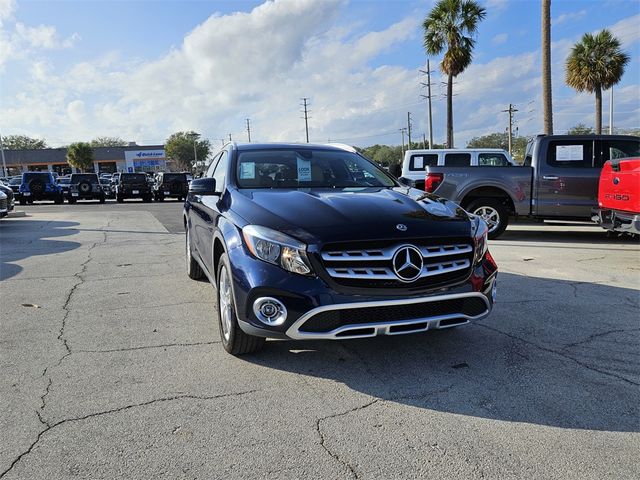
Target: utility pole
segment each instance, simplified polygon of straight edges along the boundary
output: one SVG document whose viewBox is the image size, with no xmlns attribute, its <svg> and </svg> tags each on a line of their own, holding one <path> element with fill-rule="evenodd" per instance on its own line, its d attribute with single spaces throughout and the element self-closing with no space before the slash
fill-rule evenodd
<svg viewBox="0 0 640 480">
<path fill-rule="evenodd" d="M 518 111 L 513 104 L 509 104 L 509 108 L 506 110 L 501 111 L 504 112 L 508 112 L 509 116 L 508 131 L 508 151 L 511 156 L 512 150 L 512 138 L 513 118 L 513 114 Z"/>
<path fill-rule="evenodd" d="M 0 137 L 0 150 L 2 158 L 3 174 L 4 177 L 7 177 L 7 170 L 3 144 L 1 134 Z"/>
<path fill-rule="evenodd" d="M 407 112 L 407 126 L 408 146 L 407 150 L 411 150 L 412 148 L 411 136 L 412 128 L 411 116 L 411 112 Z"/>
<path fill-rule="evenodd" d="M 308 108 L 307 110 L 308 105 L 307 100 L 308 102 L 308 97 L 304 97 L 302 98 L 303 102 L 304 114 L 305 125 L 306 139 L 306 143 L 309 143 L 308 121 Z"/>
<path fill-rule="evenodd" d="M 250 124 L 250 120 L 248 117 L 246 120 L 246 127 L 248 138 L 248 142 L 251 143 L 251 135 Z"/>
<path fill-rule="evenodd" d="M 613 114 L 614 110 L 613 103 L 614 99 L 613 94 L 613 86 L 611 86 L 610 91 L 610 96 L 609 117 L 609 135 L 613 135 Z"/>
<path fill-rule="evenodd" d="M 405 147 L 404 136 L 406 129 L 407 128 L 403 128 L 399 129 L 402 135 L 402 146 L 401 153 L 402 151 L 401 164 L 404 158 Z"/>
<path fill-rule="evenodd" d="M 221 140 L 221 145 L 224 146 L 225 144 L 225 139 L 223 138 L 219 139 Z"/>
<path fill-rule="evenodd" d="M 419 70 L 422 74 L 426 75 L 427 79 L 427 83 L 421 83 L 422 86 L 427 88 L 427 95 L 422 95 L 420 96 L 428 101 L 428 117 L 429 139 L 429 148 L 432 149 L 433 147 L 432 110 L 431 90 L 430 67 L 430 63 L 428 58 L 427 60 L 426 70 Z"/>
<path fill-rule="evenodd" d="M 423 149 L 426 149 L 426 136 L 423 132 Z"/>
</svg>

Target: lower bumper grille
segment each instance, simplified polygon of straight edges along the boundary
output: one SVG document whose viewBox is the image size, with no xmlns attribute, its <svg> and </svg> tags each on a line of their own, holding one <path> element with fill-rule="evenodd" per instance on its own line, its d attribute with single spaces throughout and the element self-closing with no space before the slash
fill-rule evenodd
<svg viewBox="0 0 640 480">
<path fill-rule="evenodd" d="M 488 314 L 490 310 L 490 304 L 484 295 L 477 293 L 468 293 L 414 299 L 333 305 L 319 308 L 304 315 L 286 333 L 293 338 L 349 338 L 371 336 L 381 333 L 388 334 L 408 333 L 435 328 L 443 328 L 466 323 L 472 320 L 476 320 Z"/>
</svg>

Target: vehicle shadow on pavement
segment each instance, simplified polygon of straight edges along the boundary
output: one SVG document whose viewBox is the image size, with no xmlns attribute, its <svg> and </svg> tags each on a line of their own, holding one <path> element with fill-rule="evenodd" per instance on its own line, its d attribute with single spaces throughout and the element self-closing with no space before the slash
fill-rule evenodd
<svg viewBox="0 0 640 480">
<path fill-rule="evenodd" d="M 312 342 L 269 341 L 263 352 L 242 358 L 255 364 L 288 372 L 331 380 L 378 399 L 425 409 L 510 422 L 520 422 L 561 428 L 627 432 L 640 432 L 640 370 L 639 366 L 638 291 L 595 284 L 500 274 L 500 288 L 507 298 L 497 304 L 488 318 L 474 325 L 419 334 L 370 338 L 361 340 Z"/>
<path fill-rule="evenodd" d="M 601 246 L 614 245 L 619 245 L 638 246 L 640 243 L 640 239 L 627 235 L 608 234 L 604 229 L 596 229 L 592 226 L 585 226 L 581 229 L 576 228 L 576 225 L 569 225 L 573 230 L 551 230 L 547 229 L 533 230 L 529 230 L 507 229 L 498 239 L 490 240 L 499 244 L 511 241 L 520 241 L 548 243 L 557 243 L 588 244 L 597 249 L 602 249 Z M 545 244 L 544 248 L 549 248 Z M 573 246 L 565 248 L 575 248 Z"/>
<path fill-rule="evenodd" d="M 81 243 L 56 239 L 56 237 L 70 236 L 79 233 L 78 229 L 70 227 L 77 227 L 79 222 L 59 221 L 49 221 L 22 219 L 5 219 L 0 224 L 0 281 L 14 277 L 21 272 L 24 268 L 14 263 L 35 255 L 52 255 L 65 252 L 79 248 Z"/>
</svg>

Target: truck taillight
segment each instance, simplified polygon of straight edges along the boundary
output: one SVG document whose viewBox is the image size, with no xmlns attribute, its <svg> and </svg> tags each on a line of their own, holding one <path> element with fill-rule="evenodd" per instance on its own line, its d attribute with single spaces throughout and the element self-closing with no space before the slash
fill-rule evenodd
<svg viewBox="0 0 640 480">
<path fill-rule="evenodd" d="M 425 191 L 429 193 L 433 193 L 438 187 L 442 183 L 444 175 L 441 173 L 427 173 L 425 181 Z"/>
</svg>

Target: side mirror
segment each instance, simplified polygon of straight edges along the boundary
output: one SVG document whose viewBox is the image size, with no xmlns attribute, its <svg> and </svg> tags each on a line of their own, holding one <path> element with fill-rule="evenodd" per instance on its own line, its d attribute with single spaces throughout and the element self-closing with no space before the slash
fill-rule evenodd
<svg viewBox="0 0 640 480">
<path fill-rule="evenodd" d="M 189 185 L 189 193 L 197 195 L 220 195 L 216 190 L 216 182 L 214 178 L 208 177 L 204 177 L 206 178 L 193 179 Z"/>
</svg>

